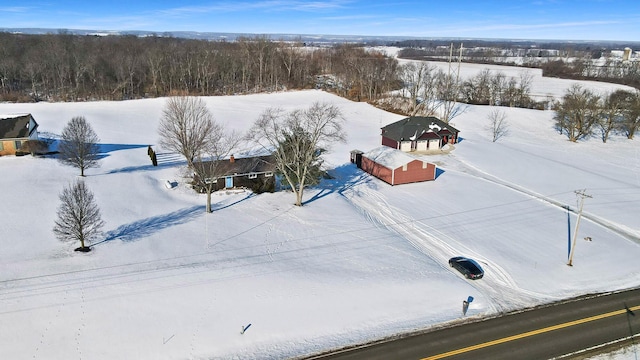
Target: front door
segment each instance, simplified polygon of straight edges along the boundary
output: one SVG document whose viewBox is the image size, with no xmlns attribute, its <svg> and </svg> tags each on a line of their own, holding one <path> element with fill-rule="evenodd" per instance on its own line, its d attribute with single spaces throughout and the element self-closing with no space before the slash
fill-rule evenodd
<svg viewBox="0 0 640 360">
<path fill-rule="evenodd" d="M 225 178 L 225 188 L 233 188 L 233 177 L 230 176 Z"/>
</svg>

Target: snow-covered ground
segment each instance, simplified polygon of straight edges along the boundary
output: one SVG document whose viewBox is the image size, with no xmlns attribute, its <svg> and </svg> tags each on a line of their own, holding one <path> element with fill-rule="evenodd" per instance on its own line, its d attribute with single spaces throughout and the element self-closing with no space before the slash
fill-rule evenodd
<svg viewBox="0 0 640 360">
<path fill-rule="evenodd" d="M 521 77 L 530 78 L 530 97 L 537 101 L 547 101 L 561 98 L 569 87 L 575 84 L 579 84 L 583 87 L 601 95 L 605 95 L 619 89 L 624 89 L 630 91 L 635 91 L 634 87 L 603 82 L 563 79 L 542 76 L 542 69 L 536 68 L 529 68 L 518 66 L 511 66 L 484 64 L 461 63 L 458 70 L 458 66 L 454 56 L 454 61 L 451 65 L 446 61 L 428 61 L 429 64 L 447 73 L 455 74 L 459 75 L 460 79 L 465 80 L 473 77 L 486 69 L 490 70 L 492 74 L 496 74 L 500 72 L 509 78 L 515 78 L 519 83 Z M 383 47 L 373 47 L 374 50 L 382 52 L 389 56 L 393 56 L 397 57 L 398 53 L 403 48 L 393 47 Z M 398 59 L 400 64 L 412 62 L 421 63 L 417 60 Z"/>
<path fill-rule="evenodd" d="M 392 187 L 359 171 L 349 161 L 349 150 L 368 150 L 380 145 L 379 128 L 403 117 L 356 103 L 319 91 L 204 98 L 217 120 L 244 132 L 267 107 L 306 108 L 315 101 L 331 102 L 342 109 L 349 142 L 336 145 L 326 158 L 333 178 L 306 192 L 304 207 L 293 207 L 294 196 L 289 192 L 255 195 L 248 192 L 220 192 L 213 196 L 215 212 L 204 214 L 205 197 L 191 191 L 182 176 L 185 164 L 180 157 L 157 148 L 157 125 L 166 99 L 80 103 L 0 104 L 0 113 L 30 112 L 45 132 L 58 133 L 73 116 L 85 116 L 101 139 L 104 155 L 100 168 L 87 170 L 86 183 L 94 193 L 106 223 L 105 236 L 88 254 L 74 253 L 75 244 L 60 243 L 51 233 L 62 188 L 77 178 L 78 171 L 50 158 L 0 156 L 0 348 L 4 359 L 279 359 L 296 357 L 405 332 L 521 308 L 586 293 L 639 286 L 640 226 L 637 220 L 640 196 L 640 147 L 636 141 L 614 136 L 606 145 L 596 138 L 573 144 L 553 129 L 552 112 L 506 108 L 511 134 L 494 144 L 485 128 L 490 107 L 469 106 L 454 122 L 462 139 L 449 154 L 428 156 L 442 171 L 435 181 Z M 487 273 L 483 279 L 470 282 L 449 268 L 447 259 L 458 255 L 471 256 L 480 262 Z M 568 244 L 575 222 L 577 202 L 576 189 L 587 193 L 572 267 L 567 266 Z M 157 149 L 159 166 L 153 167 L 147 155 L 147 144 Z M 462 300 L 475 297 L 465 318 L 461 313 Z M 179 184 L 170 190 L 163 185 L 167 179 Z"/>
</svg>

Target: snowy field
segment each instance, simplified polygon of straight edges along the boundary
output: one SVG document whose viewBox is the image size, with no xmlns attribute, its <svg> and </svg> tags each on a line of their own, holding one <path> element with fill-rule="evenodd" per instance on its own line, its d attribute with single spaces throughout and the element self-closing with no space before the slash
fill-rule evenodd
<svg viewBox="0 0 640 360">
<path fill-rule="evenodd" d="M 88 170 L 85 181 L 94 194 L 106 222 L 104 237 L 88 254 L 74 253 L 75 244 L 61 243 L 51 234 L 60 191 L 77 178 L 78 170 L 62 165 L 52 158 L 0 156 L 0 220 L 0 348 L 4 359 L 277 359 L 294 358 L 391 335 L 540 304 L 587 293 L 640 286 L 639 255 L 640 145 L 617 136 L 604 145 L 598 138 L 573 144 L 553 129 L 552 112 L 506 108 L 511 134 L 495 144 L 485 128 L 490 107 L 470 106 L 454 122 L 462 139 L 449 154 L 427 157 L 442 170 L 436 181 L 392 187 L 359 171 L 348 161 L 350 149 L 369 150 L 380 145 L 379 128 L 402 118 L 362 103 L 355 103 L 317 90 L 259 95 L 204 98 L 216 120 L 244 132 L 267 107 L 306 108 L 315 101 L 330 102 L 342 108 L 349 142 L 335 146 L 326 159 L 334 177 L 305 192 L 305 206 L 293 207 L 294 196 L 289 192 L 255 195 L 248 192 L 221 192 L 213 195 L 213 213 L 205 215 L 205 197 L 190 190 L 183 177 L 185 161 L 158 148 L 157 127 L 165 98 L 119 102 L 0 104 L 0 113 L 31 112 L 43 131 L 58 134 L 73 116 L 85 116 L 101 139 L 102 167 Z M 447 259 L 456 255 L 471 256 L 483 264 L 485 278 L 470 282 L 449 268 Z M 564 208 L 578 209 L 575 191 L 584 189 L 592 198 L 586 199 L 572 268 L 566 265 L 568 240 L 577 219 Z M 146 145 L 155 146 L 160 166 L 151 166 Z M 475 297 L 465 318 L 461 313 L 461 304 L 469 296 Z M 163 186 L 166 179 L 179 183 L 173 190 Z"/>
<path fill-rule="evenodd" d="M 542 77 L 542 69 L 529 68 L 516 66 L 509 66 L 485 64 L 461 63 L 459 73 L 458 72 L 458 64 L 454 61 L 450 66 L 448 62 L 429 61 L 429 64 L 447 73 L 459 74 L 461 80 L 465 80 L 473 77 L 486 69 L 490 70 L 494 75 L 500 72 L 509 78 L 515 78 L 519 83 L 522 76 L 530 77 L 531 81 L 531 89 L 530 94 L 531 98 L 537 101 L 544 101 L 556 99 L 560 99 L 568 88 L 575 84 L 579 84 L 583 87 L 601 95 L 605 95 L 619 89 L 625 89 L 631 91 L 636 91 L 633 87 L 615 84 L 593 81 L 575 80 L 546 77 Z M 389 56 L 396 56 L 401 49 L 396 47 L 375 47 L 371 49 L 383 52 Z M 420 63 L 422 61 L 402 59 L 398 59 L 400 64 L 412 62 Z"/>
</svg>

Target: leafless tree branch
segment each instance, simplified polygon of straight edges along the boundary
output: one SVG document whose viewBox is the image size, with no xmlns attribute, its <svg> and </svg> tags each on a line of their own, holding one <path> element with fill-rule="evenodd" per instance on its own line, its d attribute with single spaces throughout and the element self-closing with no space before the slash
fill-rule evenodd
<svg viewBox="0 0 640 360">
<path fill-rule="evenodd" d="M 81 245 L 80 249 L 87 249 L 86 245 L 100 236 L 101 236 L 101 229 L 104 225 L 104 221 L 102 221 L 100 211 L 95 201 L 94 196 L 82 180 L 78 180 L 72 185 L 65 187 L 59 197 L 61 203 L 57 212 L 57 218 L 53 231 L 57 238 L 63 241 L 79 241 Z"/>
<path fill-rule="evenodd" d="M 99 148 L 98 144 L 99 139 L 89 124 L 84 117 L 81 116 L 72 118 L 63 130 L 58 148 L 59 153 L 58 158 L 63 163 L 79 168 L 81 172 L 80 176 L 84 176 L 85 169 L 91 168 L 99 166 L 98 162 Z"/>
</svg>

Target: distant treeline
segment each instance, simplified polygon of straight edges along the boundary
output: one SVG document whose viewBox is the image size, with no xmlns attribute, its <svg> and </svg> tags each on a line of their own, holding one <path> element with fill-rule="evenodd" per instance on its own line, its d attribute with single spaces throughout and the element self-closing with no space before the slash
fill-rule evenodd
<svg viewBox="0 0 640 360">
<path fill-rule="evenodd" d="M 594 49 L 587 44 L 575 44 L 571 46 L 551 43 L 543 44 L 548 48 L 525 49 L 519 48 L 513 44 L 501 44 L 506 47 L 491 47 L 465 48 L 461 61 L 468 63 L 490 64 L 512 66 L 519 66 L 542 69 L 543 76 L 579 80 L 590 80 L 607 82 L 626 85 L 640 89 L 640 61 L 623 61 L 619 58 L 612 58 L 610 50 L 599 48 Z M 446 61 L 450 57 L 457 61 L 459 53 L 457 49 L 438 43 L 439 44 L 421 44 L 426 47 L 415 47 L 405 48 L 399 52 L 399 58 L 429 61 Z M 521 57 L 521 64 L 515 64 L 509 57 Z"/>
<path fill-rule="evenodd" d="M 276 42 L 263 37 L 240 38 L 233 42 L 197 40 L 170 37 L 102 36 L 84 36 L 65 33 L 38 35 L 0 33 L 0 101 L 64 101 L 115 100 L 174 95 L 221 95 L 242 94 L 289 89 L 324 87 L 343 96 L 358 100 L 374 99 L 399 86 L 397 78 L 397 61 L 379 52 L 369 51 L 355 45 L 339 45 L 323 48 L 310 48 L 299 42 Z"/>
</svg>

